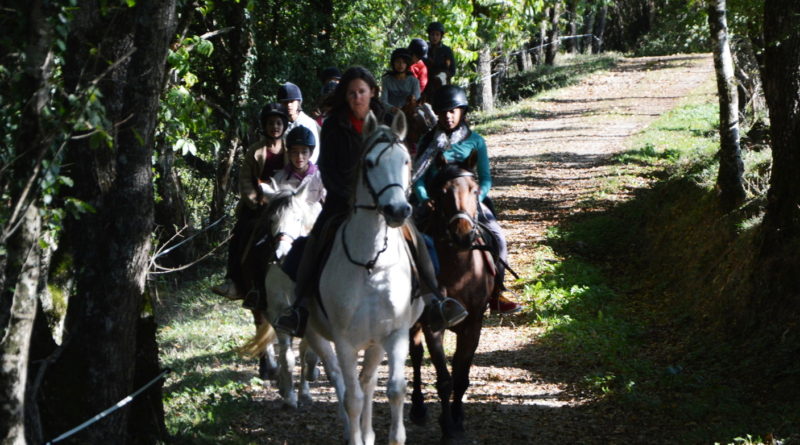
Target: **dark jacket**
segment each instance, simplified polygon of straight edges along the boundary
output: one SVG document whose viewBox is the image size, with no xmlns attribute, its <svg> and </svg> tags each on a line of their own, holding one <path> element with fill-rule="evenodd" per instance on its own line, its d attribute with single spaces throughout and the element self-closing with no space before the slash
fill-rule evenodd
<svg viewBox="0 0 800 445">
<path fill-rule="evenodd" d="M 445 72 L 448 80 L 454 76 L 456 72 L 456 64 L 453 52 L 449 46 L 441 44 L 437 47 L 429 44 L 429 50 L 428 57 L 426 61 L 429 73 L 428 74 L 429 79 L 437 74 L 441 72 Z M 450 61 L 450 65 L 448 69 L 446 62 L 448 60 Z"/>
<path fill-rule="evenodd" d="M 350 198 L 355 189 L 358 166 L 364 149 L 361 135 L 357 133 L 350 122 L 348 109 L 336 111 L 322 125 L 320 153 L 318 161 L 318 165 L 327 194 L 322 211 L 315 225 L 314 231 L 318 230 L 330 216 L 345 212 L 350 208 Z M 384 110 L 377 99 L 373 99 L 371 105 L 372 110 L 379 122 L 383 119 Z"/>
</svg>

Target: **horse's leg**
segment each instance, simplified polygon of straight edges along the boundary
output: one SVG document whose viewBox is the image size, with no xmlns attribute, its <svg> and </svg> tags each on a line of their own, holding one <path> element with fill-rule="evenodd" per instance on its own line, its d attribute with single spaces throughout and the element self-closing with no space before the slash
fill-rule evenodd
<svg viewBox="0 0 800 445">
<path fill-rule="evenodd" d="M 276 379 L 276 376 L 278 365 L 275 358 L 274 350 L 272 344 L 268 344 L 265 350 L 259 357 L 259 378 L 265 381 Z M 263 324 L 267 322 L 265 314 L 259 310 L 251 309 L 256 330 Z"/>
<path fill-rule="evenodd" d="M 390 445 L 401 445 L 405 443 L 406 437 L 406 433 L 403 421 L 403 406 L 406 388 L 405 370 L 404 368 L 406 356 L 408 355 L 409 343 L 407 330 L 397 330 L 384 342 L 384 347 L 388 355 L 389 379 L 387 383 L 387 394 L 391 410 L 391 423 L 389 437 L 389 441 Z"/>
<path fill-rule="evenodd" d="M 436 371 L 436 382 L 437 394 L 439 398 L 441 407 L 441 413 L 439 419 L 440 427 L 444 438 L 451 438 L 455 437 L 455 433 L 453 425 L 453 420 L 450 414 L 450 398 L 452 393 L 453 381 L 447 366 L 447 359 L 443 347 L 443 341 L 444 331 L 433 332 L 429 327 L 425 326 L 423 330 L 431 359 L 431 361 Z"/>
<path fill-rule="evenodd" d="M 372 402 L 377 382 L 377 368 L 383 358 L 384 352 L 382 347 L 375 345 L 365 351 L 362 367 L 359 380 L 364 393 L 363 406 L 361 417 L 361 428 L 365 445 L 373 445 L 375 441 L 375 436 L 372 424 Z"/>
<path fill-rule="evenodd" d="M 310 403 L 312 400 L 308 382 L 315 380 L 319 373 L 316 366 L 318 358 L 316 354 L 309 346 L 308 342 L 305 338 L 301 340 L 299 347 L 299 353 L 301 365 L 299 392 L 299 397 L 301 401 Z M 310 375 L 314 376 L 314 380 L 307 377 Z M 312 371 L 316 371 L 316 374 Z"/>
<path fill-rule="evenodd" d="M 345 387 L 345 392 L 344 403 L 348 418 L 350 433 L 348 445 L 363 445 L 362 433 L 360 424 L 361 412 L 363 405 L 363 393 L 359 383 L 356 369 L 358 357 L 356 349 L 343 340 L 336 343 L 336 353 L 343 378 Z"/>
<path fill-rule="evenodd" d="M 425 425 L 427 418 L 427 408 L 424 401 L 424 395 L 421 388 L 421 369 L 424 353 L 424 349 L 422 344 L 423 336 L 421 325 L 418 323 L 411 328 L 410 337 L 410 354 L 413 370 L 413 381 L 412 404 L 409 415 L 411 421 L 419 425 Z"/>
<path fill-rule="evenodd" d="M 452 408 L 452 416 L 455 427 L 458 431 L 463 432 L 464 428 L 463 424 L 464 418 L 463 404 L 462 399 L 464 394 L 469 386 L 469 373 L 477 346 L 478 346 L 482 321 L 479 316 L 472 320 L 466 320 L 463 324 L 469 321 L 470 325 L 461 327 L 461 333 L 457 338 L 457 343 L 456 350 L 453 357 L 453 371 L 454 393 Z"/>
<path fill-rule="evenodd" d="M 305 378 L 307 381 L 312 382 L 316 381 L 319 377 L 319 367 L 318 369 L 319 358 L 315 351 L 311 348 L 308 348 L 306 342 L 302 342 L 300 346 L 306 346 L 302 353 L 301 357 L 303 358 L 304 369 L 303 369 Z"/>
<path fill-rule="evenodd" d="M 295 356 L 292 347 L 292 337 L 282 333 L 278 333 L 279 353 L 279 364 L 278 383 L 280 395 L 283 399 L 283 407 L 297 409 L 297 396 L 294 388 L 292 376 L 295 362 Z"/>
<path fill-rule="evenodd" d="M 306 331 L 305 339 L 313 350 L 317 353 L 322 362 L 324 369 L 329 381 L 335 389 L 337 397 L 339 414 L 344 426 L 345 434 L 345 440 L 348 440 L 350 427 L 344 403 L 345 397 L 345 388 L 341 370 L 335 353 L 330 343 L 311 328 Z"/>
</svg>

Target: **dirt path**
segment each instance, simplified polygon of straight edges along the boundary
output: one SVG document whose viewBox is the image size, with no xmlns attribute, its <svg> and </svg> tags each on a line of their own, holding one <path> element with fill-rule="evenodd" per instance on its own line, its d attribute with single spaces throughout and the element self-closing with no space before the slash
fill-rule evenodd
<svg viewBox="0 0 800 445">
<path fill-rule="evenodd" d="M 507 232 L 512 266 L 524 271 L 529 264 L 528 252 L 534 243 L 541 240 L 545 229 L 578 210 L 575 204 L 596 192 L 598 181 L 609 172 L 603 161 L 613 154 L 628 149 L 629 138 L 713 76 L 713 65 L 710 56 L 674 56 L 670 57 L 625 59 L 615 69 L 591 76 L 577 85 L 555 91 L 532 103 L 540 117 L 514 120 L 510 129 L 487 137 L 495 182 L 492 193 L 499 210 L 499 219 Z M 568 364 L 548 355 L 537 343 L 537 330 L 526 326 L 514 326 L 515 318 L 509 317 L 485 327 L 472 372 L 466 412 L 468 433 L 472 444 L 535 444 L 646 443 L 652 440 L 654 432 L 637 423 L 635 416 L 577 393 L 569 384 L 575 380 Z M 242 426 L 257 443 L 320 444 L 335 443 L 340 431 L 335 414 L 332 392 L 327 385 L 317 384 L 314 390 L 317 402 L 298 413 L 281 411 L 274 390 L 259 396 L 257 403 L 264 408 L 252 418 L 243 420 Z M 439 436 L 433 372 L 429 368 L 425 375 L 430 420 L 424 428 L 407 423 L 408 444 L 438 444 Z M 382 390 L 385 386 L 385 365 L 375 411 L 377 443 L 384 443 L 388 428 L 388 407 Z"/>
</svg>

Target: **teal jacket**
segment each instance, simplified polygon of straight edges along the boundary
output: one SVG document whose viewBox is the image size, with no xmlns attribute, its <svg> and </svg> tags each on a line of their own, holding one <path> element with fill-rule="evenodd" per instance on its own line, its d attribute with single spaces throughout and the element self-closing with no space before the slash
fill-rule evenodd
<svg viewBox="0 0 800 445">
<path fill-rule="evenodd" d="M 443 152 L 444 156 L 448 163 L 457 162 L 463 162 L 473 151 L 477 151 L 477 165 L 476 165 L 478 180 L 480 187 L 480 194 L 479 198 L 482 202 L 491 188 L 492 182 L 489 163 L 487 147 L 485 141 L 481 136 L 471 130 L 469 136 L 460 142 L 451 145 L 449 149 Z M 430 198 L 426 188 L 431 182 L 439 170 L 433 162 L 426 173 L 414 183 L 415 194 L 421 203 Z M 426 149 L 436 149 L 432 145 Z"/>
</svg>

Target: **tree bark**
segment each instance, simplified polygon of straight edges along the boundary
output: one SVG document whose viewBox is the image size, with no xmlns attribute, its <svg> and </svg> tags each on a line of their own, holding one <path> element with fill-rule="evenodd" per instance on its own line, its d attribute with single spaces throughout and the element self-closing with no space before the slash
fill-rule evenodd
<svg viewBox="0 0 800 445">
<path fill-rule="evenodd" d="M 539 42 L 537 54 L 536 64 L 539 65 L 543 64 L 545 60 L 545 52 L 546 54 L 545 46 L 547 43 L 547 21 L 543 19 L 539 24 Z M 549 8 L 547 14 L 549 17 Z"/>
<path fill-rule="evenodd" d="M 797 25 L 797 19 L 800 15 L 800 3 L 794 0 L 766 0 L 765 5 L 764 33 L 766 42 L 764 89 L 770 117 L 773 160 L 772 173 L 764 222 L 766 252 L 773 247 L 785 246 L 791 240 L 796 240 L 800 234 L 800 29 Z"/>
<path fill-rule="evenodd" d="M 479 106 L 485 111 L 490 111 L 494 110 L 494 103 L 492 91 L 491 62 L 491 55 L 489 46 L 484 46 L 479 50 L 478 63 L 478 72 L 479 78 L 478 87 L 480 100 L 479 101 Z"/>
<path fill-rule="evenodd" d="M 528 43 L 525 43 L 520 51 L 516 54 L 516 62 L 519 73 L 520 72 L 530 71 L 532 65 L 531 61 L 530 50 L 529 52 L 530 46 Z"/>
<path fill-rule="evenodd" d="M 546 49 L 545 63 L 551 66 L 555 64 L 556 57 L 560 48 L 560 30 L 559 25 L 561 2 L 557 0 L 550 9 L 548 39 L 547 38 L 548 45 Z"/>
<path fill-rule="evenodd" d="M 70 299 L 67 313 L 65 347 L 59 359 L 47 372 L 43 416 L 48 415 L 47 429 L 52 436 L 74 426 L 118 402 L 132 392 L 137 369 L 137 327 L 143 307 L 143 293 L 149 260 L 150 238 L 153 227 L 153 197 L 152 174 L 153 138 L 166 63 L 167 49 L 175 28 L 175 0 L 138 0 L 135 6 L 102 6 L 95 2 L 81 2 L 74 16 L 64 73 L 66 87 L 79 94 L 90 80 L 109 69 L 108 61 L 117 62 L 99 83 L 106 115 L 114 124 L 112 147 L 91 148 L 85 140 L 73 140 L 70 148 L 76 196 L 94 206 L 94 213 L 81 215 L 81 219 L 67 218 L 63 238 L 72 255 L 76 279 L 76 292 Z M 127 444 L 130 410 L 123 408 L 76 435 L 74 440 L 84 443 Z M 139 430 L 141 436 L 151 432 Z"/>
<path fill-rule="evenodd" d="M 739 129 L 738 94 L 732 56 L 728 39 L 726 12 L 726 0 L 708 0 L 708 17 L 712 41 L 720 110 L 720 163 L 717 182 L 721 207 L 724 211 L 731 211 L 744 201 L 746 195 L 743 183 L 744 166 L 741 155 Z"/>
<path fill-rule="evenodd" d="M 573 36 L 578 34 L 577 12 L 578 0 L 568 0 L 567 5 L 567 14 L 568 18 L 567 31 L 568 35 Z M 565 44 L 568 52 L 575 55 L 578 51 L 578 38 L 571 38 L 566 40 Z"/>
<path fill-rule="evenodd" d="M 7 289 L 2 292 L 3 305 L 7 301 L 11 301 L 10 313 L 6 323 L 0 325 L 3 338 L 0 344 L 0 399 L 4 401 L 0 407 L 0 438 L 3 444 L 14 445 L 23 445 L 27 443 L 25 427 L 26 423 L 26 393 L 31 333 L 37 307 L 37 286 L 39 278 L 39 250 L 37 244 L 41 229 L 41 219 L 36 204 L 31 204 L 26 210 L 21 228 L 13 235 L 8 244 L 8 258 L 6 276 L 15 282 L 14 290 Z"/>
<path fill-rule="evenodd" d="M 591 49 L 594 41 L 593 32 L 594 34 L 594 26 L 595 14 L 593 2 L 592 0 L 587 0 L 585 7 L 582 34 L 588 34 L 589 36 L 582 38 L 581 53 L 585 53 Z"/>
<path fill-rule="evenodd" d="M 49 100 L 53 62 L 52 43 L 53 30 L 46 19 L 53 7 L 40 0 L 14 5 L 18 11 L 27 11 L 24 23 L 24 59 L 21 78 L 16 87 L 24 103 L 14 146 L 16 158 L 10 168 L 11 174 L 7 184 L 12 209 L 2 233 L 3 244 L 6 249 L 0 298 L 0 402 L 0 440 L 5 444 L 24 444 L 31 435 L 26 429 L 26 424 L 38 424 L 38 419 L 25 418 L 33 411 L 28 409 L 29 400 L 26 393 L 31 335 L 37 307 L 41 250 L 38 244 L 41 231 L 38 179 L 41 175 L 43 161 L 50 151 L 54 136 L 53 130 L 47 127 L 44 113 Z"/>
<path fill-rule="evenodd" d="M 596 15 L 594 25 L 594 36 L 592 46 L 592 54 L 598 54 L 604 50 L 604 46 L 603 41 L 605 33 L 608 6 L 602 5 Z"/>
</svg>

